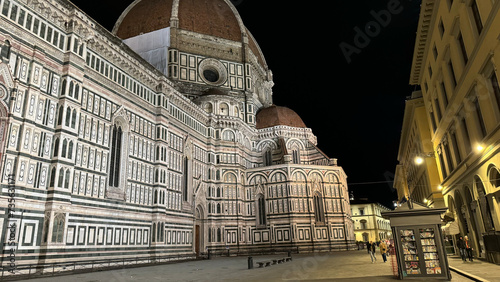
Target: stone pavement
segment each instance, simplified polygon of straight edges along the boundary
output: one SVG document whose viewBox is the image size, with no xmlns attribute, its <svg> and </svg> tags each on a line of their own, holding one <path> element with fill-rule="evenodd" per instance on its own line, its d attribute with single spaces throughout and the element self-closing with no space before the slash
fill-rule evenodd
<svg viewBox="0 0 500 282">
<path fill-rule="evenodd" d="M 342 281 L 350 282 L 359 281 L 397 281 L 392 272 L 391 257 L 387 263 L 383 263 L 381 255 L 377 252 L 377 262 L 372 264 L 366 250 L 327 253 L 305 254 L 292 254 L 292 261 L 261 268 L 248 269 L 248 262 L 247 257 L 220 257 L 209 260 L 192 261 L 151 266 L 85 273 L 34 279 L 23 280 L 29 282 L 64 282 L 68 281 L 81 282 L 94 282 L 103 281 L 107 282 L 172 281 Z M 474 280 L 452 272 L 452 282 L 475 281 L 500 281 L 500 266 L 478 261 L 470 263 L 464 263 L 457 257 L 449 257 L 450 266 L 473 278 L 477 276 L 484 280 Z M 285 257 L 286 255 L 279 255 L 259 256 L 253 257 L 254 265 L 257 261 Z M 405 279 L 409 281 L 425 281 L 421 279 Z M 426 279 L 427 282 L 434 279 Z"/>
<path fill-rule="evenodd" d="M 463 262 L 459 256 L 448 256 L 448 260 L 450 267 L 452 270 L 452 276 L 456 273 L 462 273 L 462 275 L 474 278 L 475 281 L 500 281 L 500 266 L 480 260 L 474 258 L 473 262 Z"/>
</svg>

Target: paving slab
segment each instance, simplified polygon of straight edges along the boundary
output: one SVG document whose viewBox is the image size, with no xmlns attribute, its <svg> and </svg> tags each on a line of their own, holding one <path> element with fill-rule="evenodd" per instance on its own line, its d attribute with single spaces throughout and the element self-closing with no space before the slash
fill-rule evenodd
<svg viewBox="0 0 500 282">
<path fill-rule="evenodd" d="M 382 258 L 379 254 L 376 263 L 371 263 L 370 257 L 364 249 L 359 251 L 352 251 L 306 254 L 292 254 L 292 261 L 260 268 L 255 262 L 283 258 L 286 254 L 281 255 L 253 256 L 254 269 L 248 269 L 248 257 L 219 257 L 208 260 L 193 261 L 104 271 L 22 280 L 28 282 L 65 282 L 69 281 L 80 282 L 138 282 L 145 281 L 149 282 L 160 281 L 251 281 L 342 281 L 350 282 L 359 281 L 398 281 L 394 274 L 390 256 L 387 263 L 382 262 Z M 477 262 L 476 265 L 486 268 L 495 266 L 494 271 L 489 272 L 488 277 L 493 278 L 500 272 L 494 273 L 497 269 L 496 265 L 492 265 L 482 262 Z M 476 281 L 452 272 L 452 282 Z M 410 281 L 433 281 L 433 279 L 404 279 Z M 474 272 L 474 268 L 471 264 L 466 267 L 470 272 Z M 453 265 L 459 266 L 454 260 L 450 260 Z M 500 280 L 487 280 L 491 281 L 500 281 Z"/>
</svg>

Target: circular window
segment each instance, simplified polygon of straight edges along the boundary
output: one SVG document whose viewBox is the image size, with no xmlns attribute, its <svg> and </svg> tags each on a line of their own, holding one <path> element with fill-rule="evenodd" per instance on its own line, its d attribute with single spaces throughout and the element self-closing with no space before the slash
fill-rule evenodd
<svg viewBox="0 0 500 282">
<path fill-rule="evenodd" d="M 210 82 L 214 83 L 218 81 L 220 76 L 219 75 L 217 71 L 212 69 L 207 69 L 203 71 L 203 75 L 206 80 Z"/>
<path fill-rule="evenodd" d="M 212 85 L 219 86 L 223 84 L 227 81 L 227 70 L 225 66 L 219 61 L 215 59 L 208 58 L 201 61 L 198 67 L 199 73 L 202 80 L 206 83 Z"/>
</svg>

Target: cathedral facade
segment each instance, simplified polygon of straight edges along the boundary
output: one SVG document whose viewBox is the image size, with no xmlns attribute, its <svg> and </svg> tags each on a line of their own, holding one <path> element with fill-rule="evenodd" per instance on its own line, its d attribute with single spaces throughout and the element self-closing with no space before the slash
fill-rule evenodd
<svg viewBox="0 0 500 282">
<path fill-rule="evenodd" d="M 272 103 L 273 78 L 258 44 L 244 25 L 236 9 L 229 0 L 192 1 L 184 0 L 136 0 L 122 13 L 111 33 L 67 0 L 0 0 L 0 152 L 1 156 L 0 235 L 2 250 L 2 266 L 7 267 L 15 257 L 15 264 L 42 263 L 135 257 L 148 258 L 169 255 L 192 257 L 205 253 L 241 254 L 274 250 L 308 251 L 348 249 L 355 243 L 347 189 L 346 175 L 335 159 L 327 157 L 317 146 L 316 137 L 293 110 Z"/>
</svg>

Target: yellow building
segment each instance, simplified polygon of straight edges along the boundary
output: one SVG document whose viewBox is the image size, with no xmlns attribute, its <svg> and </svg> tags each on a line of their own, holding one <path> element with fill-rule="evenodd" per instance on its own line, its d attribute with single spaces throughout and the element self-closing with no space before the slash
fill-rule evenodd
<svg viewBox="0 0 500 282">
<path fill-rule="evenodd" d="M 413 172 L 409 163 L 411 158 L 422 157 L 421 161 L 429 167 L 436 165 L 438 171 L 436 181 L 429 180 L 429 186 L 423 195 L 430 205 L 434 202 L 441 192 L 445 203 L 460 228 L 460 234 L 469 236 L 474 248 L 474 255 L 498 262 L 500 251 L 498 245 L 499 236 L 493 232 L 500 229 L 498 197 L 500 192 L 500 99 L 499 74 L 496 67 L 500 64 L 500 1 L 481 0 L 445 1 L 422 0 L 421 10 L 410 77 L 410 84 L 420 86 L 422 95 L 421 102 L 408 100 L 400 147 L 400 164 L 395 185 L 401 193 L 405 192 L 405 183 L 411 179 Z M 425 112 L 428 130 L 428 139 L 423 135 L 417 138 L 412 137 L 414 124 L 421 128 L 425 127 L 424 117 L 418 116 L 420 111 Z M 422 197 L 418 189 L 411 190 L 412 184 L 408 182 L 410 197 L 417 199 Z M 422 141 L 422 150 L 412 149 L 411 142 Z M 420 103 L 419 108 L 409 109 L 408 104 Z M 407 115 L 414 115 L 407 120 Z"/>
<path fill-rule="evenodd" d="M 404 117 L 398 157 L 399 164 L 396 168 L 395 185 L 394 185 L 398 192 L 398 201 L 402 201 L 411 197 L 413 201 L 425 204 L 434 207 L 444 207 L 443 197 L 441 191 L 440 180 L 436 163 L 432 157 L 434 155 L 430 132 L 424 102 L 421 91 L 415 91 L 406 101 Z"/>
<path fill-rule="evenodd" d="M 390 209 L 378 203 L 366 200 L 366 199 L 350 200 L 352 218 L 354 225 L 354 229 L 356 240 L 365 242 L 370 241 L 378 241 L 391 238 L 391 229 L 389 220 L 382 217 L 380 213 L 390 211 Z"/>
</svg>

